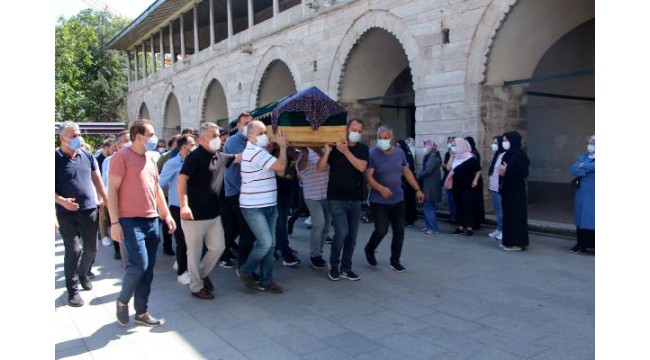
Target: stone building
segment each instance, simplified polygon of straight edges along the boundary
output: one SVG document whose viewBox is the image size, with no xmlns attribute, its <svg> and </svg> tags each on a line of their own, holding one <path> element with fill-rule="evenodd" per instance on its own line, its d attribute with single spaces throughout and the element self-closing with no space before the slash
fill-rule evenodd
<svg viewBox="0 0 650 360">
<path fill-rule="evenodd" d="M 243 110 L 249 110 L 309 86 L 316 86 L 348 108 L 350 116 L 359 116 L 368 121 L 364 142 L 373 146 L 375 130 L 383 122 L 396 128 L 396 138 L 415 137 L 417 145 L 430 138 L 442 146 L 448 136 L 473 136 L 483 157 L 483 166 L 487 169 L 491 155 L 489 148 L 493 136 L 513 129 L 521 132 L 531 161 L 529 192 L 531 206 L 555 193 L 567 204 L 562 206 L 570 214 L 571 198 L 568 169 L 578 154 L 585 152 L 586 136 L 595 133 L 595 73 L 595 0 L 171 0 L 158 0 L 109 43 L 109 48 L 128 51 L 130 59 L 129 89 L 127 102 L 129 120 L 148 118 L 154 122 L 157 133 L 168 139 L 179 127 L 196 126 L 206 120 L 223 124 Z"/>
</svg>

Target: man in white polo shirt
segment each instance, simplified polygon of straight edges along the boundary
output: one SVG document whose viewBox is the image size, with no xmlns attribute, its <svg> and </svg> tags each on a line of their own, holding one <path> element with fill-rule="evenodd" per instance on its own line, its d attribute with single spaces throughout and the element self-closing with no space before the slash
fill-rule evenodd
<svg viewBox="0 0 650 360">
<path fill-rule="evenodd" d="M 278 214 L 277 209 L 277 187 L 275 175 L 284 175 L 287 161 L 287 141 L 282 130 L 277 129 L 276 142 L 280 147 L 279 158 L 275 158 L 266 150 L 269 140 L 266 134 L 266 126 L 261 121 L 255 120 L 247 125 L 247 142 L 246 147 L 242 154 L 241 171 L 241 188 L 239 202 L 243 216 L 250 228 L 256 239 L 253 248 L 246 261 L 239 268 L 239 277 L 247 288 L 276 293 L 282 293 L 282 288 L 273 282 L 272 277 L 275 243 L 275 231 Z M 260 272 L 259 281 L 255 281 L 253 273 L 259 266 Z"/>
</svg>

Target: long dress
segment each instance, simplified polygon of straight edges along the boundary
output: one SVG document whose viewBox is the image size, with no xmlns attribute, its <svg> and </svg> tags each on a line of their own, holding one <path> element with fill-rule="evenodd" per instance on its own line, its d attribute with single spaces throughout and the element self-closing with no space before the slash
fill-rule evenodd
<svg viewBox="0 0 650 360">
<path fill-rule="evenodd" d="M 590 158 L 588 154 L 584 154 L 578 158 L 576 162 L 571 167 L 569 172 L 573 176 L 580 177 L 580 184 L 576 192 L 575 199 L 575 223 L 577 230 L 578 247 L 583 248 L 587 247 L 594 248 L 595 232 L 595 158 Z M 582 168 L 579 167 L 580 163 L 585 163 Z"/>
<path fill-rule="evenodd" d="M 474 212 L 473 229 L 478 231 L 481 227 L 481 224 L 485 222 L 484 190 L 484 184 L 482 174 L 478 180 L 477 186 L 473 189 L 472 194 L 473 214 Z M 477 159 L 480 165 L 481 163 L 481 157 L 476 148 L 472 148 L 472 153 Z"/>
<path fill-rule="evenodd" d="M 509 139 L 512 148 L 506 152 L 502 161 L 507 163 L 506 174 L 500 178 L 500 193 L 502 197 L 503 219 L 503 226 L 502 245 L 507 247 L 518 246 L 524 248 L 529 245 L 528 227 L 527 218 L 527 195 L 525 179 L 528 177 L 530 162 L 526 154 L 521 148 L 521 138 L 518 133 L 512 132 L 508 132 L 503 135 Z"/>
</svg>

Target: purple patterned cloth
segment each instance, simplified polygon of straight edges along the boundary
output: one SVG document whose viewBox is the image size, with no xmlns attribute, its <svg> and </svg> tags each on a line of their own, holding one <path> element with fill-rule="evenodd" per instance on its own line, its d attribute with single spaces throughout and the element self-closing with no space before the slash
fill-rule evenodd
<svg viewBox="0 0 650 360">
<path fill-rule="evenodd" d="M 330 98 L 315 86 L 313 86 L 296 93 L 278 104 L 274 109 L 272 113 L 272 125 L 274 132 L 278 125 L 278 120 L 281 114 L 285 112 L 300 112 L 304 113 L 307 120 L 315 131 L 323 122 L 332 116 L 348 112 L 335 101 Z"/>
</svg>

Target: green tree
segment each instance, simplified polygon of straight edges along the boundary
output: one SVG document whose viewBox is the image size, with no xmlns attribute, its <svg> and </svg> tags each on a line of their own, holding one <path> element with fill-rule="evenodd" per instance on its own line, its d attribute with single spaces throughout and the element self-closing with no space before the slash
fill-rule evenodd
<svg viewBox="0 0 650 360">
<path fill-rule="evenodd" d="M 55 47 L 55 113 L 56 121 L 71 120 L 79 122 L 90 121 L 109 121 L 126 122 L 126 94 L 128 87 L 128 59 L 126 54 L 118 51 L 105 49 L 105 44 L 129 24 L 130 20 L 118 17 L 107 11 L 95 11 L 87 9 L 68 19 L 60 17 L 57 22 L 55 33 L 56 40 Z"/>
</svg>

